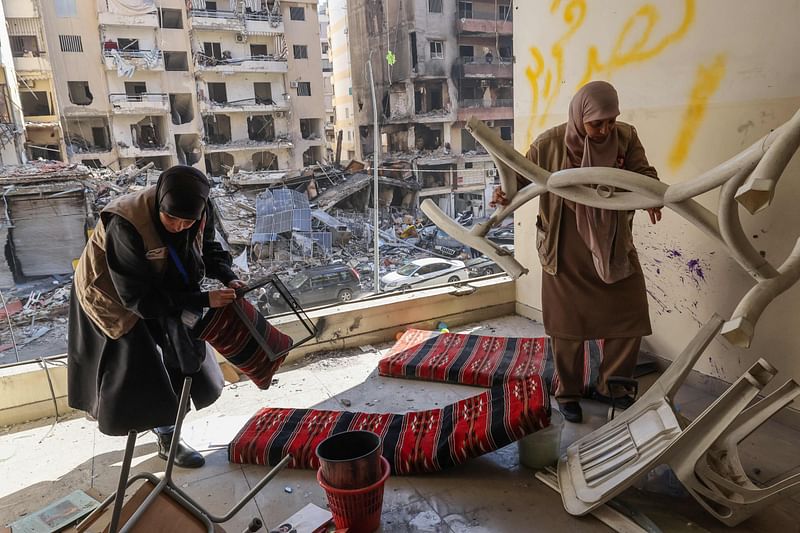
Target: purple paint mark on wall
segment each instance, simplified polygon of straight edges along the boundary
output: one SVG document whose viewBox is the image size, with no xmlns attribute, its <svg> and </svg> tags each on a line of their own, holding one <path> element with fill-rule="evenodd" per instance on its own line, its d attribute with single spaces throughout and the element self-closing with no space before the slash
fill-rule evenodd
<svg viewBox="0 0 800 533">
<path fill-rule="evenodd" d="M 666 252 L 667 257 L 672 258 L 678 257 L 682 257 L 682 256 L 681 252 L 675 249 L 667 249 Z"/>
<path fill-rule="evenodd" d="M 700 263 L 700 260 L 695 258 L 687 262 L 686 265 L 693 277 L 696 277 L 704 281 L 705 281 L 705 275 L 702 267 Z"/>
</svg>

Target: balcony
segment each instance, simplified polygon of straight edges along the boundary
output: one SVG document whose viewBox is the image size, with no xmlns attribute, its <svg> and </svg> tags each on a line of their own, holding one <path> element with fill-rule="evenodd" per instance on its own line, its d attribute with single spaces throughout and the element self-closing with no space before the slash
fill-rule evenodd
<svg viewBox="0 0 800 533">
<path fill-rule="evenodd" d="M 497 34 L 502 35 L 512 35 L 513 31 L 513 22 L 510 20 L 500 20 L 493 16 L 489 16 L 481 19 L 482 15 L 476 13 L 471 18 L 461 18 L 457 20 L 457 33 L 468 33 L 493 35 Z"/>
<path fill-rule="evenodd" d="M 104 62 L 106 69 L 111 70 L 125 71 L 131 68 L 135 71 L 136 69 L 156 71 L 164 71 L 164 63 L 163 52 L 160 50 L 139 50 L 125 51 L 114 49 L 104 49 L 102 53 Z"/>
<path fill-rule="evenodd" d="M 120 158 L 134 158 L 151 157 L 168 156 L 172 155 L 174 151 L 172 147 L 166 144 L 138 145 L 129 146 L 122 143 L 118 143 L 117 149 Z"/>
<path fill-rule="evenodd" d="M 102 12 L 98 14 L 98 20 L 100 25 L 107 26 L 136 27 L 142 27 L 159 28 L 158 14 L 154 12 L 140 15 L 129 15 L 107 12 Z"/>
<path fill-rule="evenodd" d="M 192 25 L 194 29 L 238 32 L 253 35 L 272 35 L 284 33 L 284 25 L 281 15 L 272 15 L 257 13 L 247 13 L 240 15 L 231 11 L 226 11 L 193 9 L 189 12 L 192 19 Z"/>
<path fill-rule="evenodd" d="M 14 57 L 14 67 L 17 72 L 34 73 L 47 73 L 47 77 L 52 76 L 52 69 L 48 59 L 46 57 L 43 52 L 39 52 L 39 55 L 34 55 Z"/>
<path fill-rule="evenodd" d="M 223 74 L 248 73 L 278 73 L 280 74 L 288 72 L 288 61 L 284 58 L 278 58 L 274 56 L 255 56 L 240 58 L 218 59 L 206 56 L 197 52 L 195 55 L 195 63 L 196 71 L 200 74 L 207 72 Z"/>
<path fill-rule="evenodd" d="M 505 78 L 509 79 L 513 78 L 513 67 L 511 58 L 502 57 L 498 59 L 488 59 L 484 57 L 461 56 L 460 61 L 463 66 L 463 76 L 466 78 Z"/>
<path fill-rule="evenodd" d="M 498 99 L 489 101 L 481 99 L 466 99 L 459 100 L 458 121 L 467 121 L 473 116 L 481 120 L 509 120 L 513 119 L 513 99 Z"/>
<path fill-rule="evenodd" d="M 134 95 L 130 95 L 123 93 L 112 93 L 108 97 L 115 114 L 144 115 L 157 115 L 169 113 L 170 110 L 168 93 L 142 93 Z"/>
<path fill-rule="evenodd" d="M 235 112 L 256 113 L 284 112 L 290 110 L 287 101 L 280 100 L 248 98 L 240 100 L 224 102 L 200 101 L 199 105 L 201 113 L 224 113 L 226 114 Z"/>
<path fill-rule="evenodd" d="M 279 133 L 274 138 L 267 140 L 256 140 L 246 139 L 219 143 L 219 139 L 205 139 L 205 153 L 247 151 L 292 149 L 294 146 L 288 133 Z"/>
</svg>

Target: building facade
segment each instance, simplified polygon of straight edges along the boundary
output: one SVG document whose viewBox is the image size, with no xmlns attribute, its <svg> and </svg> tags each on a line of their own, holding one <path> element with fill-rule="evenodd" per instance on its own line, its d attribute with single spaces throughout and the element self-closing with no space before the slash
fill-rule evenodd
<svg viewBox="0 0 800 533">
<path fill-rule="evenodd" d="M 342 141 L 342 160 L 360 159 L 363 157 L 356 133 L 355 122 L 348 21 L 347 0 L 329 0 L 328 4 L 330 53 L 330 58 L 332 65 L 333 100 L 335 112 L 335 131 L 337 136 L 341 133 Z"/>
<path fill-rule="evenodd" d="M 30 118 L 53 124 L 61 140 L 61 149 L 68 161 L 115 168 L 152 163 L 160 170 L 174 164 L 190 164 L 219 176 L 238 170 L 258 171 L 295 169 L 325 159 L 325 119 L 319 26 L 316 0 L 279 1 L 275 0 L 114 0 L 42 2 L 38 0 L 15 1 L 10 4 L 31 3 L 30 17 L 42 28 L 42 43 L 49 43 L 50 78 L 33 80 L 52 93 L 50 115 L 34 115 Z"/>
<path fill-rule="evenodd" d="M 379 108 L 381 142 L 385 152 L 381 159 L 388 163 L 397 160 L 409 161 L 421 184 L 420 199 L 431 198 L 448 214 L 470 210 L 479 216 L 483 216 L 496 176 L 494 166 L 484 151 L 463 127 L 474 115 L 511 143 L 513 138 L 512 37 L 512 4 L 493 0 L 470 1 L 420 0 L 387 3 L 357 0 L 348 2 L 347 11 L 355 122 L 361 154 L 366 157 L 373 152 L 372 98 L 367 78 L 355 73 L 371 60 L 375 75 L 376 95 Z"/>
<path fill-rule="evenodd" d="M 0 27 L 0 165 L 12 164 L 22 164 L 27 161 L 25 127 L 25 121 L 23 116 L 15 63 L 15 58 L 11 48 L 11 41 L 5 24 Z M 0 2 L 0 16 L 6 21 L 4 6 Z"/>
<path fill-rule="evenodd" d="M 333 72 L 332 63 L 330 58 L 331 52 L 329 33 L 330 27 L 330 21 L 327 2 L 319 3 L 318 11 L 320 31 L 321 64 L 322 68 L 324 100 L 324 107 L 325 115 L 324 126 L 327 155 L 327 160 L 332 160 L 336 142 L 335 137 L 335 129 L 334 125 L 335 121 L 334 92 L 332 76 Z"/>
</svg>

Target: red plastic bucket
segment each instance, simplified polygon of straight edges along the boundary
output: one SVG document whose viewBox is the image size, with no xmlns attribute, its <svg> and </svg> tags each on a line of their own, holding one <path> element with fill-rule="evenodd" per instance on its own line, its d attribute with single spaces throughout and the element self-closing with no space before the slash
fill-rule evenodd
<svg viewBox="0 0 800 533">
<path fill-rule="evenodd" d="M 382 474 L 380 480 L 369 486 L 358 489 L 338 489 L 327 484 L 323 477 L 321 468 L 317 473 L 318 482 L 326 492 L 328 502 L 337 529 L 349 528 L 347 533 L 372 533 L 380 527 L 381 516 L 385 483 L 389 476 L 391 468 L 388 461 L 381 455 Z"/>
</svg>

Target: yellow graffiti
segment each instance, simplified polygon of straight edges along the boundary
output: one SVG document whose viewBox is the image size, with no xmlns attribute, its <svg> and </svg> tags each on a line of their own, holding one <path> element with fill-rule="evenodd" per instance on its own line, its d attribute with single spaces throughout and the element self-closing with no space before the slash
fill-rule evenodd
<svg viewBox="0 0 800 533">
<path fill-rule="evenodd" d="M 698 67 L 688 104 L 683 114 L 680 129 L 668 157 L 668 164 L 671 170 L 677 170 L 685 161 L 690 147 L 705 114 L 710 97 L 714 94 L 725 74 L 726 68 L 726 59 L 723 53 L 716 57 L 711 65 Z"/>
<path fill-rule="evenodd" d="M 648 3 L 639 7 L 623 24 L 607 60 L 601 60 L 597 46 L 591 45 L 587 52 L 587 61 L 583 77 L 575 88 L 576 90 L 599 75 L 608 80 L 619 69 L 654 58 L 670 45 L 676 43 L 686 35 L 695 18 L 695 0 L 684 0 L 684 15 L 677 28 L 657 41 L 652 43 L 652 35 L 662 16 L 653 4 Z M 532 89 L 531 113 L 527 129 L 526 142 L 530 145 L 537 123 L 540 128 L 545 124 L 552 105 L 557 99 L 564 82 L 565 45 L 583 25 L 586 17 L 586 0 L 571 0 L 563 10 L 563 20 L 567 26 L 566 30 L 551 47 L 550 54 L 552 60 L 548 66 L 540 49 L 534 46 L 529 49 L 534 63 L 524 71 Z M 561 0 L 552 0 L 549 11 L 555 15 L 562 6 Z M 543 109 L 538 109 L 541 102 Z"/>
<path fill-rule="evenodd" d="M 695 14 L 695 0 L 684 0 L 684 16 L 679 26 L 672 32 L 666 35 L 659 41 L 648 48 L 652 33 L 660 19 L 660 14 L 656 7 L 651 4 L 645 4 L 626 20 L 613 48 L 608 61 L 604 64 L 600 61 L 597 46 L 591 46 L 588 51 L 587 66 L 584 76 L 579 84 L 578 88 L 589 82 L 599 74 L 603 74 L 610 79 L 614 71 L 634 63 L 646 61 L 653 58 L 659 54 L 668 46 L 683 38 L 694 20 Z M 641 33 L 626 51 L 622 49 L 631 37 L 634 30 L 640 26 L 640 20 L 645 24 Z"/>
</svg>

